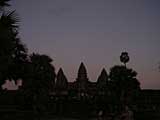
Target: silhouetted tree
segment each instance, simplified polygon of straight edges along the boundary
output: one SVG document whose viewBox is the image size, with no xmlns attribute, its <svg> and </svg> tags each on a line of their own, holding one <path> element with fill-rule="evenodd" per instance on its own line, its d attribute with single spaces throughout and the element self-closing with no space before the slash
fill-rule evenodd
<svg viewBox="0 0 160 120">
<path fill-rule="evenodd" d="M 28 98 L 32 98 L 32 102 L 33 106 L 34 107 L 36 111 L 43 109 L 49 94 L 52 90 L 55 83 L 55 70 L 52 64 L 51 65 L 52 60 L 49 56 L 45 55 L 42 55 L 33 53 L 33 54 L 30 55 L 29 61 L 27 66 L 28 68 L 27 76 L 25 80 L 24 81 L 23 87 L 24 89 L 24 93 L 26 96 L 27 97 L 28 95 Z"/>
<path fill-rule="evenodd" d="M 110 76 L 110 81 L 112 82 L 113 90 L 116 94 L 117 98 L 117 100 L 120 100 L 118 101 L 125 104 L 129 104 L 127 103 L 130 102 L 131 98 L 136 94 L 137 94 L 137 90 L 138 92 L 140 88 L 140 83 L 138 81 L 136 77 L 137 75 L 136 71 L 135 71 L 132 69 L 126 68 L 125 66 L 121 66 L 117 65 L 115 66 L 110 69 L 110 73 L 109 78 Z"/>
<path fill-rule="evenodd" d="M 2 10 L 3 7 L 8 6 L 10 5 L 7 2 L 10 0 L 1 0 L 0 3 L 1 12 L 0 19 L 0 53 L 0 86 L 4 83 L 6 79 L 12 80 L 12 79 L 16 81 L 18 78 L 22 78 L 23 70 L 24 68 L 22 67 L 24 63 L 27 59 L 27 50 L 25 46 L 26 45 L 23 45 L 18 37 L 18 21 L 19 21 L 15 11 L 9 12 Z"/>
<path fill-rule="evenodd" d="M 120 56 L 120 60 L 123 64 L 124 62 L 125 67 L 126 65 L 126 63 L 129 62 L 129 57 L 127 52 L 122 52 Z"/>
</svg>

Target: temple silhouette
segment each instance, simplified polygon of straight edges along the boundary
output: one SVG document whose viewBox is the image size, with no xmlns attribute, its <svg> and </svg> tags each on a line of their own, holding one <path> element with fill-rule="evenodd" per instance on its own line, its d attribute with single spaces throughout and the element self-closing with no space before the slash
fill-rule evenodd
<svg viewBox="0 0 160 120">
<path fill-rule="evenodd" d="M 80 98 L 93 96 L 94 92 L 96 88 L 96 83 L 89 81 L 87 74 L 87 71 L 85 66 L 82 62 L 78 70 L 78 74 L 76 80 L 73 82 L 68 82 L 67 78 L 66 78 L 62 69 L 63 68 L 60 68 L 57 74 L 57 77 L 55 85 L 55 91 L 53 93 L 57 95 L 57 94 L 60 95 L 66 95 L 72 93 L 70 92 L 74 93 L 74 97 L 76 97 L 80 99 Z M 107 77 L 107 73 L 106 76 L 103 77 Z"/>
<path fill-rule="evenodd" d="M 8 113 L 24 114 L 28 114 L 30 117 L 34 113 L 33 110 L 39 111 L 40 115 L 46 113 L 47 115 L 77 117 L 85 116 L 86 117 L 96 117 L 102 110 L 104 114 L 113 117 L 113 113 L 116 114 L 115 111 L 117 111 L 119 104 L 115 102 L 114 96 L 110 88 L 110 84 L 109 77 L 105 69 L 103 68 L 96 82 L 90 81 L 87 74 L 87 70 L 83 62 L 82 62 L 79 67 L 76 80 L 72 82 L 68 81 L 62 68 L 61 67 L 57 73 L 55 82 L 51 88 L 50 87 L 50 92 L 47 97 L 46 97 L 40 101 L 40 108 L 34 108 L 35 104 L 39 104 L 38 101 L 32 102 L 33 98 L 27 97 L 27 94 L 24 94 L 22 86 L 16 91 L 9 91 L 5 90 L 1 92 L 0 99 L 0 112 L 5 114 L 5 110 Z M 133 103 L 129 106 L 134 114 L 135 120 L 145 119 L 150 120 L 154 118 L 154 120 L 158 120 L 160 117 L 159 115 L 160 111 L 160 90 L 155 90 L 141 89 L 135 98 L 134 97 Z M 43 96 L 43 93 L 40 94 Z"/>
<path fill-rule="evenodd" d="M 77 77 L 75 81 L 73 82 L 69 82 L 66 77 L 62 69 L 63 68 L 60 68 L 57 74 L 55 85 L 53 91 L 51 92 L 51 96 L 67 96 L 67 95 L 73 98 L 80 99 L 87 99 L 92 98 L 98 95 L 105 95 L 106 93 L 108 82 L 108 75 L 105 69 L 103 68 L 100 75 L 99 76 L 97 82 L 93 82 L 89 81 L 89 79 L 87 75 L 87 70 L 83 62 L 82 61 L 79 67 Z"/>
</svg>

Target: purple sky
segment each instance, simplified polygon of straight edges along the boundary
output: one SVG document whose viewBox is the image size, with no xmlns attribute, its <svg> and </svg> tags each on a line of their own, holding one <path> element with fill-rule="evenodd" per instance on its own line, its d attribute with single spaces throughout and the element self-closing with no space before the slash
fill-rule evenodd
<svg viewBox="0 0 160 120">
<path fill-rule="evenodd" d="M 20 25 L 20 36 L 22 40 L 27 46 L 30 52 L 37 52 L 51 56 L 54 60 L 53 64 L 57 70 L 62 67 L 69 81 L 74 81 L 77 76 L 77 72 L 81 61 L 83 61 L 87 68 L 89 80 L 96 81 L 99 74 L 104 66 L 108 72 L 111 67 L 116 64 L 121 64 L 119 60 L 120 53 L 123 51 L 128 51 L 131 60 L 128 65 L 137 71 L 139 80 L 141 83 L 142 88 L 160 88 L 160 73 L 158 69 L 158 65 L 160 61 L 160 53 L 159 55 L 160 47 L 160 0 L 13 0 L 10 2 L 12 6 L 11 8 L 16 10 L 21 20 Z"/>
</svg>

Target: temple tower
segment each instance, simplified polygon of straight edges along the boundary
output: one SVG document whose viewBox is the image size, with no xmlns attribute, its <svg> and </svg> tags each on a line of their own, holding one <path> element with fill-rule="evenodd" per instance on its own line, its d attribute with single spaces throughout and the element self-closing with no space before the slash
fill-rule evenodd
<svg viewBox="0 0 160 120">
<path fill-rule="evenodd" d="M 83 61 L 80 65 L 78 72 L 78 75 L 76 81 L 78 92 L 79 96 L 85 96 L 87 93 L 88 79 L 87 75 L 87 71 L 83 63 Z"/>
<path fill-rule="evenodd" d="M 81 82 L 84 81 L 88 81 L 86 68 L 85 67 L 83 63 L 83 61 L 80 65 L 78 72 L 78 74 L 77 81 Z"/>
<path fill-rule="evenodd" d="M 102 69 L 100 76 L 98 78 L 97 83 L 97 87 L 99 94 L 104 94 L 107 88 L 108 82 L 108 75 L 105 69 L 103 67 L 103 71 Z"/>
<path fill-rule="evenodd" d="M 62 94 L 67 93 L 68 86 L 68 82 L 66 76 L 65 76 L 63 71 L 62 68 L 60 68 L 57 74 L 57 78 L 55 86 L 56 87 L 56 91 L 58 94 Z"/>
</svg>

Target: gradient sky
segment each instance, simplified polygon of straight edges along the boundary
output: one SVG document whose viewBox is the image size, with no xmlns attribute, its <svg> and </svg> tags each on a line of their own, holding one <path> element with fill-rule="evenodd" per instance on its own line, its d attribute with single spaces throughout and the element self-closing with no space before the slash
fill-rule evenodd
<svg viewBox="0 0 160 120">
<path fill-rule="evenodd" d="M 19 15 L 20 19 L 20 33 L 19 35 L 21 39 L 27 46 L 30 52 L 37 52 L 48 55 L 54 60 L 53 64 L 57 71 L 61 66 L 69 81 L 74 81 L 77 76 L 77 72 L 81 61 L 83 61 L 87 68 L 89 80 L 96 81 L 99 74 L 103 67 L 105 67 L 108 73 L 110 68 L 114 65 L 121 64 L 119 60 L 120 53 L 123 51 L 129 52 L 130 61 L 127 66 L 132 68 L 138 72 L 138 77 L 142 88 L 160 88 L 160 71 L 157 69 L 160 61 L 160 53 L 159 55 L 160 47 L 160 0 L 11 0 L 12 10 L 16 9 L 16 11 Z"/>
</svg>

